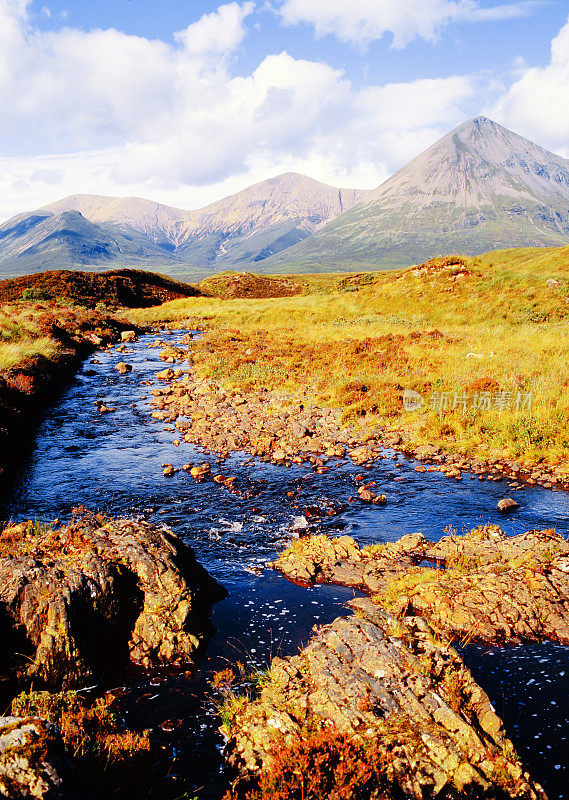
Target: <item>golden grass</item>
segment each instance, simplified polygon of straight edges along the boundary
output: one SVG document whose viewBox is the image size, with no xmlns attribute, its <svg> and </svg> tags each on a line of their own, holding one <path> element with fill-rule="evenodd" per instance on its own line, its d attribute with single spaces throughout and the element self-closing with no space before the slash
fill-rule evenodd
<svg viewBox="0 0 569 800">
<path fill-rule="evenodd" d="M 28 359 L 40 356 L 49 359 L 53 358 L 58 351 L 57 343 L 49 337 L 40 337 L 36 339 L 30 338 L 23 338 L 16 342 L 0 343 L 0 370 L 7 369 L 18 365 Z"/>
<path fill-rule="evenodd" d="M 263 300 L 224 300 L 201 298 L 174 301 L 157 308 L 129 311 L 130 320 L 139 324 L 190 320 L 210 333 L 194 345 L 194 361 L 199 374 L 242 389 L 262 387 L 293 392 L 300 386 L 309 387 L 314 403 L 343 407 L 344 419 L 369 429 L 378 424 L 395 429 L 406 429 L 413 444 L 434 443 L 446 450 L 493 458 L 512 457 L 532 465 L 540 460 L 566 466 L 569 449 L 569 248 L 540 248 L 497 252 L 474 258 L 433 260 L 429 267 L 379 273 L 296 276 L 309 286 L 301 296 Z M 488 382 L 511 394 L 510 409 L 472 408 L 473 390 L 469 394 L 469 406 L 441 411 L 428 407 L 435 392 L 448 392 L 450 404 L 474 384 Z M 415 389 L 428 400 L 419 412 L 404 412 L 401 400 L 403 389 Z M 526 398 L 531 391 L 531 408 L 515 408 L 516 397 Z"/>
<path fill-rule="evenodd" d="M 47 304 L 43 303 L 12 302 L 0 304 L 0 370 L 7 369 L 20 365 L 25 361 L 40 356 L 49 359 L 53 358 L 60 348 L 58 342 L 46 332 L 45 321 Z M 65 310 L 57 309 L 55 316 L 62 314 Z"/>
</svg>

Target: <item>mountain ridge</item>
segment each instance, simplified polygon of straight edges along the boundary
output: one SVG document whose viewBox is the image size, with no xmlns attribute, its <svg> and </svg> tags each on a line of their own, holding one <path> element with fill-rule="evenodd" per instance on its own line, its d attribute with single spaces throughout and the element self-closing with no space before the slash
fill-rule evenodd
<svg viewBox="0 0 569 800">
<path fill-rule="evenodd" d="M 141 198 L 124 198 L 79 194 L 66 197 L 29 214 L 18 215 L 0 226 L 0 271 L 7 275 L 51 267 L 90 266 L 95 269 L 113 265 L 160 269 L 196 280 L 226 269 L 247 269 L 262 273 L 392 268 L 420 262 L 435 255 L 459 251 L 471 256 L 496 248 L 519 246 L 555 246 L 569 243 L 569 162 L 484 116 L 463 122 L 373 190 L 339 189 L 291 171 L 261 182 L 200 209 L 188 211 Z"/>
<path fill-rule="evenodd" d="M 471 255 L 506 246 L 560 245 L 569 243 L 569 162 L 485 117 L 476 117 L 459 125 L 373 190 L 365 199 L 315 233 L 311 240 L 268 260 L 263 269 L 277 269 L 286 262 L 288 269 L 304 268 L 311 263 L 328 263 L 339 269 L 344 264 L 383 266 L 401 266 L 457 250 Z"/>
</svg>

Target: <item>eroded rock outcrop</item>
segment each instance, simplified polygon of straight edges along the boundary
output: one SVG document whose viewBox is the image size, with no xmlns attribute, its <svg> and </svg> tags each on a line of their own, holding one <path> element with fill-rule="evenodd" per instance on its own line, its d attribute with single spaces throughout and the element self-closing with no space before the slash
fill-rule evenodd
<svg viewBox="0 0 569 800">
<path fill-rule="evenodd" d="M 348 618 L 340 618 L 320 629 L 298 656 L 273 660 L 269 677 L 256 700 L 235 704 L 236 711 L 225 729 L 230 736 L 229 761 L 239 774 L 234 787 L 234 797 L 244 796 L 287 759 L 285 754 L 292 751 L 295 742 L 321 731 L 345 735 L 362 745 L 368 767 L 367 797 L 379 799 L 396 798 L 521 798 L 545 800 L 543 788 L 532 782 L 519 761 L 488 698 L 454 650 L 438 642 L 427 622 L 415 616 L 400 620 L 375 606 L 368 598 L 351 602 L 357 614 Z M 296 776 L 298 786 L 290 786 L 290 798 L 302 797 L 314 775 Z M 314 758 L 314 771 L 323 768 L 318 757 Z"/>
<path fill-rule="evenodd" d="M 400 616 L 421 616 L 448 636 L 487 642 L 553 641 L 569 645 L 569 541 L 551 530 L 532 531 L 510 538 L 495 526 L 478 527 L 465 536 L 448 535 L 435 544 L 418 534 L 411 534 L 393 543 L 361 548 L 348 536 L 335 539 L 319 536 L 298 540 L 272 565 L 292 580 L 308 583 L 335 583 L 361 589 L 370 593 L 377 604 Z"/>
<path fill-rule="evenodd" d="M 76 800 L 80 795 L 76 792 L 69 762 L 66 757 L 62 740 L 57 728 L 50 723 L 37 718 L 0 717 L 0 797 L 45 800 Z"/>
<path fill-rule="evenodd" d="M 187 663 L 193 660 L 209 629 L 209 613 L 212 603 L 226 594 L 222 588 L 195 559 L 193 551 L 170 532 L 147 523 L 127 519 L 111 520 L 88 514 L 57 530 L 26 523 L 5 528 L 0 537 L 0 614 L 12 655 L 6 667 L 21 680 L 31 679 L 50 688 L 72 687 L 94 682 L 111 666 L 114 670 L 130 662 L 147 667 L 164 663 Z"/>
</svg>

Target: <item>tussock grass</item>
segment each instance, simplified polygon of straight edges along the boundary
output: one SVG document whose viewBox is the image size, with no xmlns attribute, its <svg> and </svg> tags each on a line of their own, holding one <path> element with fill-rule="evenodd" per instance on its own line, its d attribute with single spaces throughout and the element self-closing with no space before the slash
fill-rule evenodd
<svg viewBox="0 0 569 800">
<path fill-rule="evenodd" d="M 28 359 L 40 356 L 49 359 L 53 358 L 56 354 L 58 350 L 56 342 L 49 337 L 41 336 L 35 339 L 28 337 L 24 337 L 18 341 L 4 342 L 0 342 L 0 370 L 7 369 L 18 365 Z"/>
<path fill-rule="evenodd" d="M 493 252 L 477 258 L 434 259 L 425 266 L 383 273 L 298 276 L 307 286 L 305 294 L 292 297 L 258 300 L 224 300 L 201 298 L 174 301 L 161 307 L 130 312 L 130 319 L 137 323 L 191 321 L 208 329 L 209 335 L 194 345 L 194 361 L 199 374 L 239 388 L 265 388 L 293 392 L 301 385 L 309 388 L 313 403 L 343 407 L 345 420 L 370 429 L 377 425 L 408 431 L 412 444 L 434 443 L 446 450 L 492 458 L 509 457 L 531 464 L 542 461 L 566 465 L 569 448 L 569 248 L 540 248 Z M 498 386 L 501 392 L 532 394 L 531 408 L 490 409 L 458 408 L 441 411 L 429 407 L 434 391 L 462 395 L 476 382 Z M 428 400 L 419 412 L 404 412 L 401 397 L 404 389 L 415 389 Z"/>
<path fill-rule="evenodd" d="M 33 302 L 19 300 L 0 303 L 0 371 L 16 367 L 30 366 L 30 362 L 39 360 L 45 363 L 55 360 L 61 351 L 69 347 L 72 337 L 77 343 L 85 333 L 93 333 L 102 337 L 111 337 L 118 324 L 117 320 L 105 310 L 80 306 L 61 298 Z"/>
</svg>

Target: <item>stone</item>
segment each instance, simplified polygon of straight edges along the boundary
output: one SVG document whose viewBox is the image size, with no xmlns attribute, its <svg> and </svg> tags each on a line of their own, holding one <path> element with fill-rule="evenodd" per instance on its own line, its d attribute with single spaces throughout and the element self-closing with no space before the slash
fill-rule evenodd
<svg viewBox="0 0 569 800">
<path fill-rule="evenodd" d="M 499 501 L 497 505 L 498 510 L 505 512 L 509 512 L 514 510 L 518 508 L 520 504 L 511 498 L 504 498 Z"/>
<path fill-rule="evenodd" d="M 160 380 L 169 381 L 173 380 L 175 376 L 174 370 L 170 368 L 165 369 L 160 371 L 156 373 L 156 377 Z"/>
<path fill-rule="evenodd" d="M 71 765 L 64 752 L 64 745 L 58 730 L 54 725 L 39 718 L 0 717 L 0 798 L 34 798 L 38 800 L 76 800 L 80 796 L 76 791 Z"/>
<path fill-rule="evenodd" d="M 305 537 L 297 541 L 276 560 L 268 565 L 292 580 L 307 583 L 334 583 L 368 592 L 380 606 L 405 614 L 424 617 L 448 637 L 498 644 L 548 640 L 569 645 L 569 542 L 553 531 L 533 531 L 509 537 L 496 526 L 483 526 L 463 536 L 446 536 L 438 542 L 430 542 L 419 534 L 404 535 L 399 541 L 361 548 L 352 539 L 349 549 L 344 544 L 346 537 L 331 539 L 323 535 Z M 444 566 L 434 576 L 432 565 Z"/>
<path fill-rule="evenodd" d="M 133 342 L 137 339 L 135 330 L 126 330 L 121 332 L 121 340 L 124 342 Z"/>
<path fill-rule="evenodd" d="M 438 642 L 426 621 L 412 616 L 401 620 L 377 608 L 371 601 L 363 598 L 350 602 L 357 615 L 339 619 L 319 629 L 299 655 L 273 659 L 268 679 L 262 685 L 257 699 L 241 701 L 229 727 L 222 729 L 229 740 L 225 752 L 231 766 L 238 774 L 231 797 L 243 797 L 264 771 L 271 769 L 276 752 L 283 754 L 295 739 L 308 737 L 315 731 L 344 735 L 360 746 L 361 759 L 372 759 L 379 776 L 369 798 L 404 797 L 413 800 L 456 796 L 486 798 L 504 797 L 502 775 L 508 775 L 508 797 L 530 800 L 546 800 L 545 792 L 524 770 L 487 696 L 475 681 L 454 649 Z"/>
<path fill-rule="evenodd" d="M 129 364 L 125 362 L 118 362 L 115 366 L 115 368 L 119 374 L 123 375 L 128 373 L 132 371 L 133 367 Z"/>
<path fill-rule="evenodd" d="M 171 346 L 167 346 L 162 350 L 160 351 L 159 356 L 160 359 L 169 363 L 174 363 L 177 361 L 185 361 L 188 356 L 188 351 L 182 348 Z"/>
</svg>

